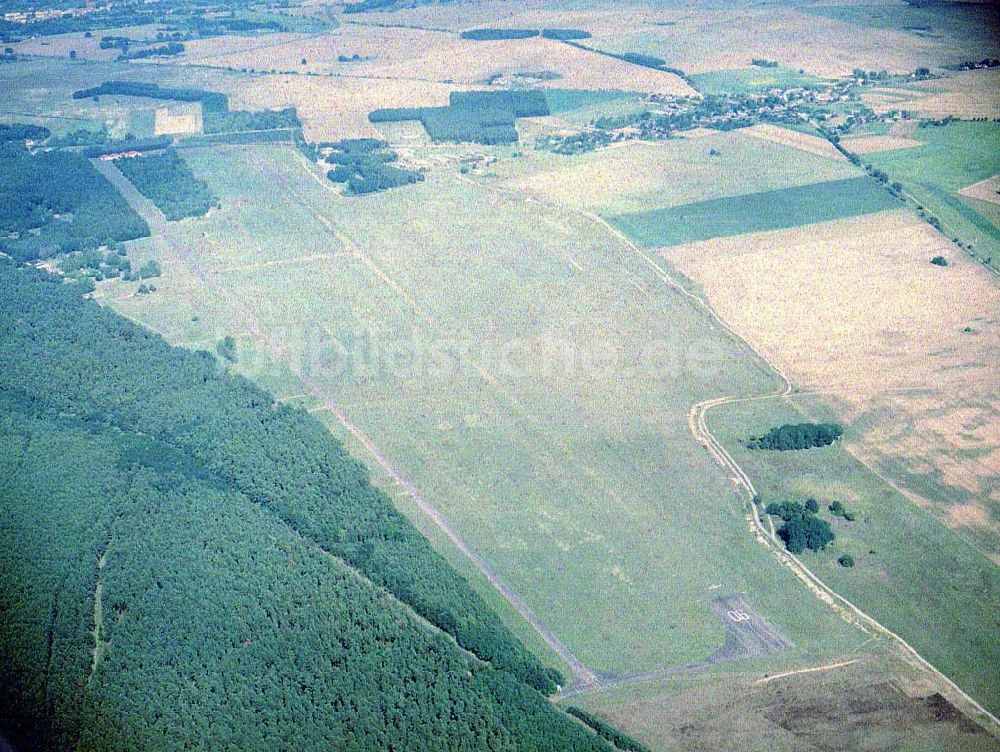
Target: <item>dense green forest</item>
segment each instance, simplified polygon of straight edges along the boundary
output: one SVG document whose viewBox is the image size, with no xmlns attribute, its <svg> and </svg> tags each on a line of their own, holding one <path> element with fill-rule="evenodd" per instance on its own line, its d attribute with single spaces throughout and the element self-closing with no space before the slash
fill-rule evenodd
<svg viewBox="0 0 1000 752">
<path fill-rule="evenodd" d="M 522 117 L 548 116 L 550 112 L 544 93 L 539 90 L 518 91 L 484 91 L 452 92 L 448 107 L 394 108 L 377 109 L 369 113 L 369 120 L 374 123 L 419 120 L 433 141 L 442 142 L 472 142 L 486 144 L 515 143 L 518 139 L 514 119 Z"/>
<path fill-rule="evenodd" d="M 0 629 L 0 728 L 11 741 L 31 749 L 446 750 L 607 750 L 606 745 L 517 678 L 551 689 L 553 676 L 525 652 L 461 578 L 441 559 L 319 423 L 220 369 L 213 355 L 181 350 L 87 299 L 56 277 L 0 259 L 0 355 L 6 367 L 0 372 Z M 478 659 L 411 610 L 411 605 L 475 652 Z"/>
<path fill-rule="evenodd" d="M 397 153 L 389 149 L 387 142 L 368 138 L 360 138 L 324 143 L 319 146 L 322 151 L 326 151 L 325 161 L 336 166 L 327 173 L 327 178 L 334 182 L 347 184 L 346 194 L 351 195 L 359 195 L 376 192 L 424 181 L 425 177 L 422 172 L 396 167 L 390 164 L 398 158 Z"/>
<path fill-rule="evenodd" d="M 787 424 L 771 429 L 761 437 L 752 438 L 747 445 L 749 449 L 763 449 L 784 451 L 795 450 L 827 446 L 839 440 L 843 433 L 841 425 L 830 423 L 804 423 L 802 424 Z"/>
<path fill-rule="evenodd" d="M 218 203 L 218 199 L 211 193 L 206 182 L 196 178 L 187 164 L 172 148 L 162 153 L 143 156 L 116 159 L 114 163 L 137 189 L 160 209 L 169 221 L 183 218 L 202 216 Z"/>
<path fill-rule="evenodd" d="M 67 152 L 43 151 L 32 153 L 21 143 L 13 140 L 0 144 L 0 250 L 22 262 L 48 258 L 64 253 L 94 249 L 149 235 L 149 229 L 144 220 L 132 210 L 110 183 L 81 155 Z"/>
</svg>

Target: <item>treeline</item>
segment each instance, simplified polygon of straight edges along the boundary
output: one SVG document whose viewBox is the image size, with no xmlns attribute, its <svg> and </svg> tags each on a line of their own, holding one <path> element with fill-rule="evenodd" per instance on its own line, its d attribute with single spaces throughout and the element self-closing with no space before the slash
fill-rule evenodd
<svg viewBox="0 0 1000 752">
<path fill-rule="evenodd" d="M 801 424 L 787 424 L 771 429 L 761 437 L 751 438 L 747 445 L 748 449 L 760 449 L 784 451 L 789 450 L 797 450 L 827 446 L 840 439 L 843 433 L 843 429 L 840 425 L 833 423 L 803 423 Z"/>
<path fill-rule="evenodd" d="M 615 53 L 587 46 L 571 40 L 563 40 L 567 43 L 580 49 L 616 59 L 632 64 L 672 73 L 683 79 L 690 85 L 695 85 L 682 70 L 668 65 L 664 59 L 655 56 L 639 53 L 630 52 L 622 53 Z"/>
<path fill-rule="evenodd" d="M 205 111 L 203 115 L 203 130 L 207 134 L 247 131 L 282 130 L 302 127 L 295 106 L 278 110 L 244 111 Z"/>
<path fill-rule="evenodd" d="M 166 57 L 175 56 L 183 53 L 185 49 L 184 44 L 179 42 L 170 42 L 162 45 L 151 46 L 136 50 L 128 49 L 122 52 L 118 57 L 118 61 L 123 61 L 156 57 Z"/>
<path fill-rule="evenodd" d="M 103 95 L 130 96 L 189 102 L 201 102 L 205 114 L 212 112 L 228 112 L 228 98 L 225 94 L 190 88 L 174 88 L 162 87 L 154 83 L 131 81 L 106 81 L 95 87 L 74 91 L 71 98 L 78 99 L 92 98 Z"/>
<path fill-rule="evenodd" d="M 48 139 L 51 134 L 48 128 L 32 124 L 0 124 L 0 145 L 12 142 L 24 143 L 26 141 L 42 141 Z"/>
<path fill-rule="evenodd" d="M 162 153 L 143 156 L 118 158 L 113 162 L 130 182 L 162 211 L 168 220 L 178 220 L 183 218 L 203 216 L 214 206 L 218 205 L 218 199 L 210 191 L 206 182 L 196 178 L 187 164 L 172 148 Z"/>
<path fill-rule="evenodd" d="M 213 356 L 170 348 L 163 340 L 87 300 L 50 275 L 0 260 L 0 359 L 0 584 L 0 732 L 23 749 L 133 750 L 138 749 L 458 750 L 483 749 L 598 752 L 608 747 L 511 674 L 469 657 L 441 632 L 427 626 L 393 595 L 343 563 L 350 548 L 366 552 L 360 571 L 392 584 L 408 577 L 414 592 L 440 593 L 438 607 L 459 619 L 470 609 L 523 652 L 469 588 L 430 548 L 324 429 L 304 413 L 274 406 L 272 397 L 220 371 Z M 316 542 L 320 516 L 329 520 L 334 553 Z"/>
<path fill-rule="evenodd" d="M 544 38 L 562 41 L 569 40 L 585 39 L 591 37 L 590 32 L 584 30 L 549 28 L 544 29 L 494 28 L 478 28 L 461 32 L 460 37 L 464 39 L 479 41 L 517 40 L 531 38 L 540 36 Z"/>
<path fill-rule="evenodd" d="M 516 118 L 524 117 L 547 116 L 550 112 L 544 93 L 538 90 L 521 91 L 487 91 L 451 92 L 448 107 L 399 108 L 379 109 L 369 112 L 369 120 L 374 123 L 419 120 L 432 140 L 438 142 L 472 142 L 486 144 L 517 143 L 518 137 L 515 125 Z"/>
<path fill-rule="evenodd" d="M 321 150 L 326 152 L 325 161 L 336 166 L 327 172 L 327 177 L 333 182 L 347 184 L 347 195 L 359 195 L 376 192 L 424 181 L 425 177 L 422 172 L 396 167 L 390 164 L 398 159 L 397 153 L 389 149 L 386 142 L 375 139 L 360 138 L 319 144 Z"/>
<path fill-rule="evenodd" d="M 290 525 L 307 540 L 351 564 L 372 581 L 384 587 L 483 660 L 550 694 L 561 681 L 557 673 L 542 666 L 507 630 L 470 586 L 435 552 L 386 495 L 369 483 L 366 469 L 351 459 L 320 422 L 307 413 L 275 405 L 272 398 L 246 381 L 221 378 L 215 372 L 215 359 L 176 349 L 102 308 L 82 305 L 69 329 L 43 321 L 35 324 L 37 332 L 45 331 L 50 339 L 46 350 L 26 342 L 28 357 L 5 365 L 4 375 L 24 388 L 43 389 L 54 406 L 87 420 L 139 431 L 195 458 L 207 470 Z M 68 304 L 57 285 L 41 288 L 53 308 Z M 108 389 L 93 390 L 90 385 L 103 378 L 109 379 Z M 94 334 L 85 343 L 80 332 L 89 330 Z M 50 368 L 55 357 L 60 368 Z"/>
<path fill-rule="evenodd" d="M 98 248 L 149 235 L 149 228 L 107 180 L 81 155 L 68 152 L 49 151 L 29 152 L 22 143 L 11 141 L 0 145 L 0 250 L 22 262 L 49 258 L 59 254 Z"/>
<path fill-rule="evenodd" d="M 602 738 L 612 743 L 614 747 L 625 752 L 650 752 L 649 748 L 588 712 L 575 706 L 566 706 L 566 712 L 575 717 L 591 728 Z"/>
<path fill-rule="evenodd" d="M 167 148 L 171 145 L 172 139 L 168 136 L 159 136 L 137 139 L 126 136 L 126 139 L 108 139 L 84 148 L 79 152 L 84 156 L 90 158 L 97 158 L 102 156 L 124 152 L 140 152 L 155 151 Z"/>
</svg>

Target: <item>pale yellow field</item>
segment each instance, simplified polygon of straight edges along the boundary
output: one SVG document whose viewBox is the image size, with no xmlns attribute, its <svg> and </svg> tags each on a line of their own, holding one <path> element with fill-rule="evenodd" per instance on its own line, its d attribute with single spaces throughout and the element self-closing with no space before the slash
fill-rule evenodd
<svg viewBox="0 0 1000 752">
<path fill-rule="evenodd" d="M 82 32 L 29 38 L 24 41 L 11 45 L 17 54 L 24 55 L 68 58 L 71 50 L 77 52 L 77 60 L 113 61 L 120 55 L 120 49 L 100 49 L 100 36 L 125 36 L 135 39 L 155 38 L 156 26 L 131 26 L 95 32 L 91 38 L 86 38 Z"/>
<path fill-rule="evenodd" d="M 195 41 L 189 44 L 179 62 L 262 71 L 290 71 L 372 79 L 443 82 L 473 85 L 497 74 L 507 75 L 524 71 L 545 71 L 558 74 L 559 78 L 542 85 L 584 89 L 614 89 L 667 94 L 694 94 L 693 90 L 674 74 L 634 65 L 542 38 L 481 42 L 460 39 L 457 34 L 406 28 L 385 28 L 347 23 L 332 32 L 321 36 L 283 34 L 269 35 L 266 40 L 233 37 Z M 362 57 L 358 62 L 338 62 L 338 55 Z"/>
<path fill-rule="evenodd" d="M 920 141 L 902 136 L 890 135 L 869 135 L 845 139 L 841 140 L 843 147 L 856 154 L 865 154 L 914 147 L 924 145 Z"/>
<path fill-rule="evenodd" d="M 654 26 L 649 18 L 638 30 L 635 24 L 618 33 L 595 32 L 594 46 L 619 51 L 634 51 L 656 55 L 688 73 L 745 68 L 755 56 L 779 61 L 783 65 L 823 76 L 848 75 L 855 66 L 867 69 L 911 70 L 930 61 L 952 59 L 961 52 L 949 41 L 924 39 L 901 32 L 862 27 L 787 8 L 749 6 L 712 10 L 692 10 L 685 8 L 658 13 L 657 18 L 676 22 L 670 26 Z"/>
<path fill-rule="evenodd" d="M 836 161 L 846 161 L 845 157 L 827 140 L 819 137 L 771 124 L 760 124 L 743 129 L 743 132 L 754 137 L 780 144 Z"/>
<path fill-rule="evenodd" d="M 925 81 L 912 84 L 924 92 L 917 94 L 908 91 L 908 96 L 886 98 L 879 95 L 879 90 L 870 94 L 863 95 L 862 99 L 878 113 L 901 109 L 917 112 L 920 116 L 938 118 L 950 115 L 963 118 L 1000 118 L 1000 69 L 984 69 L 956 73 L 944 78 Z"/>
<path fill-rule="evenodd" d="M 742 6 L 703 10 L 696 4 L 670 4 L 660 9 L 633 0 L 623 0 L 613 12 L 569 4 L 563 10 L 538 0 L 522 3 L 492 2 L 463 4 L 461 13 L 455 13 L 451 4 L 439 3 L 394 12 L 365 14 L 365 21 L 422 25 L 459 30 L 483 26 L 583 28 L 594 35 L 586 44 L 611 51 L 648 53 L 666 59 L 668 64 L 690 73 L 748 67 L 752 57 L 764 57 L 823 76 L 846 75 L 855 67 L 909 71 L 918 66 L 962 59 L 961 41 L 923 38 L 907 33 L 866 28 L 787 8 Z"/>
<path fill-rule="evenodd" d="M 714 131 L 695 139 L 675 139 L 658 143 L 630 141 L 576 157 L 538 157 L 533 161 L 501 165 L 499 172 L 511 187 L 540 199 L 613 214 L 688 203 L 714 198 L 855 176 L 859 172 L 845 161 L 838 162 L 751 135 L 740 130 L 726 133 Z"/>
<path fill-rule="evenodd" d="M 867 427 L 861 439 L 849 448 L 873 467 L 886 467 L 908 497 L 937 510 L 948 523 L 958 527 L 976 526 L 972 537 L 994 558 L 1000 550 L 1000 430 L 1000 285 L 992 274 L 957 250 L 948 240 L 904 210 L 788 230 L 715 240 L 666 249 L 663 255 L 703 288 L 709 301 L 726 321 L 787 374 L 799 390 L 817 390 L 849 422 L 862 421 Z M 936 255 L 944 256 L 950 264 L 943 268 L 928 263 Z M 947 500 L 965 499 L 958 508 Z"/>
<path fill-rule="evenodd" d="M 310 141 L 336 140 L 340 138 L 366 136 L 378 137 L 381 133 L 368 120 L 368 113 L 375 108 L 391 107 L 447 105 L 450 91 L 468 88 L 438 83 L 389 80 L 374 82 L 362 79 L 273 75 L 243 80 L 227 88 L 233 109 L 279 108 L 289 106 L 296 106 L 304 127 L 305 137 Z"/>
<path fill-rule="evenodd" d="M 966 187 L 959 191 L 960 194 L 985 201 L 995 204 L 1000 204 L 1000 175 L 997 175 Z"/>
</svg>

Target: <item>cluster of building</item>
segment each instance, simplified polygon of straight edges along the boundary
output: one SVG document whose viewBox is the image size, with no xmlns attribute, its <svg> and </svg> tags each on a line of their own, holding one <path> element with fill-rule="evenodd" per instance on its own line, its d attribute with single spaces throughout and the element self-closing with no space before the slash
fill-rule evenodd
<svg viewBox="0 0 1000 752">
<path fill-rule="evenodd" d="M 26 24 L 66 17 L 73 17 L 110 9 L 113 5 L 109 2 L 104 5 L 93 5 L 62 9 L 46 9 L 9 12 L 4 13 L 3 18 L 4 22 Z"/>
</svg>

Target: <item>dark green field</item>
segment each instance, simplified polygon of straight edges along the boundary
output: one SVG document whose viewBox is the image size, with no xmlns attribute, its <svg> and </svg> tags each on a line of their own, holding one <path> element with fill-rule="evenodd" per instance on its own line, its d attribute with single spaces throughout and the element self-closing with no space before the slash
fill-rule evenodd
<svg viewBox="0 0 1000 752">
<path fill-rule="evenodd" d="M 874 181 L 865 176 L 709 200 L 677 206 L 619 215 L 611 219 L 612 223 L 639 244 L 652 247 L 678 245 L 718 237 L 724 237 L 786 228 L 889 210 L 898 207 L 899 203 Z"/>
</svg>

